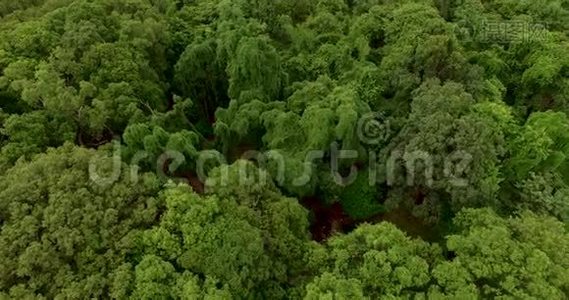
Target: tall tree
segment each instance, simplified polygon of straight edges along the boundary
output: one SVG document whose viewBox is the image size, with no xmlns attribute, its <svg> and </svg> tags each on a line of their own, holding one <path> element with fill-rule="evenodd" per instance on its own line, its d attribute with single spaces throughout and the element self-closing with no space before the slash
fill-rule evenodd
<svg viewBox="0 0 569 300">
<path fill-rule="evenodd" d="M 125 260 L 134 249 L 137 232 L 152 226 L 162 206 L 155 196 L 160 186 L 154 175 L 144 174 L 138 182 L 132 182 L 127 167 L 91 150 L 81 149 L 68 144 L 62 147 L 37 156 L 30 162 L 21 162 L 0 176 L 0 251 L 2 258 L 0 262 L 0 289 L 12 298 L 40 297 L 51 298 L 97 298 L 106 297 L 113 284 L 111 275 Z M 95 172 L 90 172 L 90 167 L 94 167 Z"/>
</svg>

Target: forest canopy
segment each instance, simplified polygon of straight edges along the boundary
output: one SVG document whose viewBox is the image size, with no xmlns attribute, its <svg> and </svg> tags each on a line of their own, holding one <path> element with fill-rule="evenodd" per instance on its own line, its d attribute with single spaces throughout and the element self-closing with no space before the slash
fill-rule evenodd
<svg viewBox="0 0 569 300">
<path fill-rule="evenodd" d="M 569 299 L 569 0 L 399 0 L 0 0 L 0 299 L 550 299 Z"/>
</svg>

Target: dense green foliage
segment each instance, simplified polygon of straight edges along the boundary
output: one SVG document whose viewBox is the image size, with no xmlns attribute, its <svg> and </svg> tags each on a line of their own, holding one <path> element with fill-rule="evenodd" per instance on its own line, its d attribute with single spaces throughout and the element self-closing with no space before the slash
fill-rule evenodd
<svg viewBox="0 0 569 300">
<path fill-rule="evenodd" d="M 0 299 L 521 299 L 569 299 L 569 0 L 400 0 L 0 0 Z"/>
</svg>

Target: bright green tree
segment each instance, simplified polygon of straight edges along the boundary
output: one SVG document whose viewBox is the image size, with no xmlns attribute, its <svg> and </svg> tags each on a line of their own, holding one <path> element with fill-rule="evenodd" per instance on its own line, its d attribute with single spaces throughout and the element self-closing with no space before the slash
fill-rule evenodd
<svg viewBox="0 0 569 300">
<path fill-rule="evenodd" d="M 441 296 L 441 293 L 449 297 L 474 298 L 501 298 L 505 299 L 524 298 L 538 298 L 563 299 L 569 290 L 569 256 L 566 250 L 569 246 L 569 237 L 565 225 L 552 218 L 525 212 L 518 217 L 508 218 L 501 218 L 489 209 L 473 210 L 469 209 L 460 213 L 454 221 L 458 231 L 447 238 L 446 247 L 455 257 L 434 267 L 433 276 L 437 283 L 433 288 L 433 297 Z"/>
<path fill-rule="evenodd" d="M 134 249 L 137 233 L 152 226 L 162 206 L 155 196 L 160 186 L 154 175 L 148 174 L 141 175 L 135 183 L 130 177 L 126 166 L 103 157 L 103 153 L 82 149 L 67 144 L 62 147 L 37 156 L 30 162 L 20 162 L 0 176 L 0 246 L 1 259 L 0 264 L 0 289 L 12 298 L 38 297 L 53 298 L 99 298 L 107 296 L 107 292 L 113 288 L 113 282 L 110 276 L 125 260 Z"/>
</svg>

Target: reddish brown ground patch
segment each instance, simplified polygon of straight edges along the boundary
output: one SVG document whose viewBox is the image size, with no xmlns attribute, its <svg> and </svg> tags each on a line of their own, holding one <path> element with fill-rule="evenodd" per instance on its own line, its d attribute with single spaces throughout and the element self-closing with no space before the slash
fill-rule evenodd
<svg viewBox="0 0 569 300">
<path fill-rule="evenodd" d="M 188 184 L 192 187 L 195 192 L 199 194 L 204 194 L 205 190 L 205 186 L 204 182 L 202 182 L 196 174 L 192 172 L 193 173 L 186 173 L 184 177 L 188 180 Z"/>
<path fill-rule="evenodd" d="M 401 208 L 397 208 L 385 213 L 377 216 L 372 220 L 370 220 L 370 223 L 376 223 L 385 221 L 396 225 L 399 229 L 403 231 L 412 237 L 418 237 L 424 240 L 428 240 L 430 241 L 436 239 L 436 233 L 432 225 L 427 223 L 422 219 L 413 215 L 409 210 Z"/>
<path fill-rule="evenodd" d="M 316 197 L 306 197 L 301 200 L 301 204 L 312 212 L 313 219 L 310 229 L 313 240 L 320 242 L 326 241 L 331 236 L 335 233 L 348 233 L 362 223 L 368 223 L 373 224 L 383 222 L 389 222 L 395 225 L 401 230 L 405 232 L 412 237 L 418 237 L 429 241 L 437 239 L 437 234 L 433 227 L 422 219 L 413 215 L 409 210 L 402 208 L 394 209 L 388 212 L 379 214 L 363 220 L 355 220 L 348 216 L 339 203 L 335 203 L 331 205 L 325 205 L 323 201 Z"/>
<path fill-rule="evenodd" d="M 333 234 L 337 232 L 345 232 L 347 228 L 353 226 L 354 222 L 344 211 L 339 203 L 334 203 L 328 206 L 320 199 L 316 197 L 306 197 L 301 200 L 301 204 L 312 212 L 313 216 L 313 221 L 310 228 L 313 240 L 320 242 L 324 241 Z"/>
</svg>

